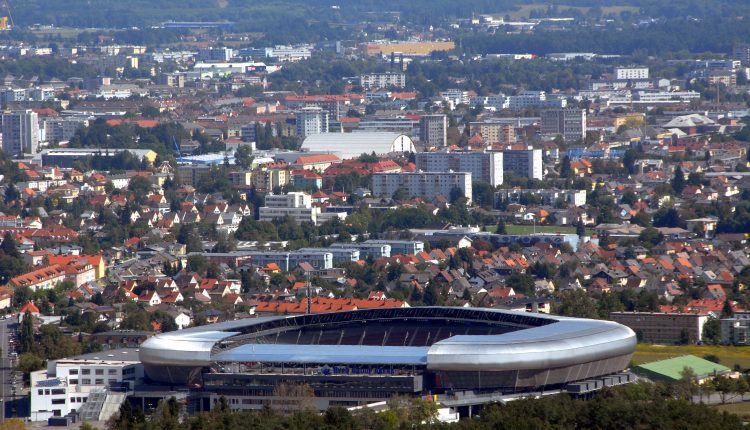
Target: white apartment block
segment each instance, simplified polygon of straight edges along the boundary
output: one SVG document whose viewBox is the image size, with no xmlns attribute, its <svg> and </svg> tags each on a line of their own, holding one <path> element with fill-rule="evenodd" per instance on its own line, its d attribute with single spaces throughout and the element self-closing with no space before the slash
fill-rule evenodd
<svg viewBox="0 0 750 430">
<path fill-rule="evenodd" d="M 648 79 L 649 77 L 649 67 L 619 67 L 615 69 L 615 78 L 618 80 L 625 80 Z"/>
<path fill-rule="evenodd" d="M 276 59 L 282 62 L 295 62 L 308 59 L 312 56 L 312 46 L 308 45 L 300 45 L 294 46 L 278 45 L 273 48 L 266 48 L 265 52 L 267 57 Z"/>
<path fill-rule="evenodd" d="M 642 104 L 665 104 L 688 103 L 692 100 L 700 100 L 700 93 L 693 91 L 684 91 L 670 92 L 666 91 L 656 92 L 638 91 L 633 99 L 633 103 Z"/>
<path fill-rule="evenodd" d="M 506 103 L 508 108 L 515 111 L 522 110 L 526 108 L 546 107 L 555 108 L 564 108 L 567 104 L 567 100 L 564 98 L 548 98 L 544 91 L 523 91 L 518 94 L 513 96 L 509 96 Z"/>
<path fill-rule="evenodd" d="M 448 89 L 440 93 L 442 99 L 450 104 L 454 107 L 460 104 L 469 104 L 470 100 L 468 91 L 457 89 Z"/>
<path fill-rule="evenodd" d="M 364 242 L 363 243 L 367 245 L 384 245 L 389 246 L 392 255 L 415 255 L 423 251 L 424 251 L 424 242 L 420 241 L 402 240 L 383 240 L 371 239 Z"/>
<path fill-rule="evenodd" d="M 347 214 L 343 212 L 322 212 L 321 207 L 312 207 L 312 200 L 310 195 L 303 192 L 292 192 L 282 195 L 266 195 L 265 202 L 266 206 L 259 208 L 259 220 L 273 222 L 277 220 L 289 217 L 298 223 L 310 222 L 316 225 L 320 225 L 335 218 L 342 220 L 346 218 Z"/>
<path fill-rule="evenodd" d="M 333 253 L 325 250 L 323 251 L 300 251 L 251 251 L 244 253 L 251 257 L 252 264 L 261 267 L 271 264 L 277 264 L 282 271 L 289 271 L 293 269 L 303 262 L 308 263 L 317 269 L 329 269 L 333 267 Z"/>
<path fill-rule="evenodd" d="M 472 191 L 471 172 L 409 172 L 407 173 L 377 173 L 373 175 L 373 196 L 380 198 L 390 198 L 399 189 L 403 187 L 411 197 L 421 197 L 429 201 L 434 201 L 438 196 L 449 197 L 452 190 L 458 188 L 470 204 L 472 197 Z"/>
<path fill-rule="evenodd" d="M 419 125 L 420 129 L 420 140 L 424 145 L 432 147 L 442 147 L 447 145 L 447 132 L 448 124 L 446 115 L 440 114 L 435 114 L 431 115 L 425 115 L 421 116 Z"/>
<path fill-rule="evenodd" d="M 503 164 L 504 174 L 510 173 L 516 176 L 542 180 L 543 178 L 543 167 L 542 150 L 529 147 L 526 149 L 503 150 Z"/>
<path fill-rule="evenodd" d="M 359 76 L 360 86 L 366 89 L 391 88 L 389 87 L 404 88 L 406 85 L 406 77 L 404 73 L 372 73 Z"/>
<path fill-rule="evenodd" d="M 421 152 L 415 154 L 416 169 L 427 172 L 470 172 L 472 176 L 472 181 L 480 181 L 488 183 L 494 187 L 503 184 L 503 154 L 499 152 L 478 152 L 463 151 L 459 152 Z"/>
<path fill-rule="evenodd" d="M 585 110 L 581 109 L 554 109 L 541 112 L 541 134 L 547 136 L 555 136 L 560 135 L 568 142 L 582 141 L 586 138 L 587 119 Z"/>
<path fill-rule="evenodd" d="M 43 126 L 45 134 L 45 140 L 52 142 L 66 141 L 72 138 L 77 130 L 89 126 L 89 118 L 79 118 L 71 117 L 69 118 L 48 118 L 43 121 Z"/>
<path fill-rule="evenodd" d="M 33 154 L 37 152 L 39 147 L 39 139 L 40 131 L 38 117 L 36 113 L 31 110 L 4 112 L 1 117 L 2 139 L 2 147 L 3 151 L 12 156 L 17 156 L 25 154 Z"/>
<path fill-rule="evenodd" d="M 86 354 L 80 356 L 50 361 L 46 370 L 33 371 L 30 376 L 31 414 L 31 421 L 44 421 L 51 417 L 64 416 L 71 412 L 78 411 L 86 402 L 92 392 L 103 392 L 111 388 L 127 385 L 143 377 L 143 368 L 140 362 L 137 349 L 126 348 Z"/>
<path fill-rule="evenodd" d="M 390 245 L 382 243 L 368 243 L 369 241 L 359 243 L 337 243 L 331 244 L 329 248 L 334 252 L 334 250 L 346 250 L 353 249 L 359 251 L 360 258 L 365 259 L 371 257 L 374 259 L 391 256 L 391 249 Z"/>
<path fill-rule="evenodd" d="M 329 116 L 328 112 L 319 107 L 306 107 L 296 112 L 296 132 L 298 137 L 303 138 L 314 134 L 327 133 L 329 130 Z"/>
<path fill-rule="evenodd" d="M 332 256 L 332 260 L 334 264 L 347 263 L 356 262 L 360 260 L 360 251 L 353 247 L 344 248 L 342 247 L 331 247 L 327 248 L 301 248 L 297 250 L 297 252 L 304 253 L 330 253 Z"/>
</svg>

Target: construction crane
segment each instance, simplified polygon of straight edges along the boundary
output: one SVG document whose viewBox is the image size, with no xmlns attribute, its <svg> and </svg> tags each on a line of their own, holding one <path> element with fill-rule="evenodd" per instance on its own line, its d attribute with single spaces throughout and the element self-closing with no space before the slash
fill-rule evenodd
<svg viewBox="0 0 750 430">
<path fill-rule="evenodd" d="M 0 16 L 0 31 L 7 31 L 13 28 L 14 24 L 10 7 L 8 0 L 3 0 L 3 6 L 4 12 L 8 14 Z"/>
</svg>

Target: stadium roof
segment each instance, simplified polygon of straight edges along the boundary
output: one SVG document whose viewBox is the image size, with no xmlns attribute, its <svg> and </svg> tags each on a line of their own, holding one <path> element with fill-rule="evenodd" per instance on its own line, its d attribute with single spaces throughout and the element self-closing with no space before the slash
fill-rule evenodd
<svg viewBox="0 0 750 430">
<path fill-rule="evenodd" d="M 639 365 L 633 368 L 633 372 L 642 374 L 651 378 L 671 380 L 675 381 L 681 379 L 681 374 L 686 367 L 692 369 L 697 378 L 701 379 L 712 375 L 725 373 L 731 371 L 728 367 L 691 355 L 682 356 Z"/>
<path fill-rule="evenodd" d="M 373 152 L 380 154 L 415 152 L 413 141 L 406 135 L 388 132 L 355 132 L 351 133 L 322 133 L 309 136 L 303 142 L 302 149 L 313 152 L 338 153 L 342 159 L 356 158 L 364 153 L 369 154 Z"/>
<path fill-rule="evenodd" d="M 242 361 L 333 364 L 371 364 L 394 365 L 425 365 L 427 361 L 427 353 L 429 347 L 370 346 L 364 345 L 302 345 L 280 344 L 248 344 L 217 354 L 212 358 L 219 362 L 226 361 L 231 362 Z"/>
</svg>

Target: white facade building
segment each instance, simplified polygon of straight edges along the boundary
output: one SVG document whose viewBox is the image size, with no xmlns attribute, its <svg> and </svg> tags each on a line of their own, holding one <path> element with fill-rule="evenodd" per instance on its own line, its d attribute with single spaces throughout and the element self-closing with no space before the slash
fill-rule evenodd
<svg viewBox="0 0 750 430">
<path fill-rule="evenodd" d="M 504 174 L 511 173 L 516 176 L 525 177 L 533 179 L 543 179 L 543 165 L 542 150 L 529 147 L 527 149 L 503 150 L 503 164 Z"/>
<path fill-rule="evenodd" d="M 101 392 L 112 387 L 130 383 L 143 378 L 143 368 L 140 362 L 138 350 L 127 348 L 86 354 L 75 357 L 50 361 L 46 369 L 31 373 L 30 391 L 31 397 L 31 421 L 44 421 L 51 417 L 64 416 L 81 408 L 86 402 L 91 392 Z"/>
<path fill-rule="evenodd" d="M 615 78 L 618 80 L 649 79 L 649 67 L 619 67 L 615 69 Z"/>
<path fill-rule="evenodd" d="M 40 133 L 38 117 L 36 113 L 31 110 L 4 112 L 1 117 L 2 129 L 2 147 L 3 151 L 12 156 L 36 153 L 39 147 L 39 137 Z"/>
<path fill-rule="evenodd" d="M 443 147 L 447 145 L 447 133 L 448 123 L 446 115 L 442 114 L 436 114 L 432 115 L 422 115 L 420 119 L 420 140 L 424 145 L 432 147 Z"/>
<path fill-rule="evenodd" d="M 345 219 L 347 214 L 343 212 L 322 212 L 321 207 L 312 207 L 312 200 L 310 195 L 303 192 L 291 192 L 283 195 L 266 195 L 265 202 L 266 206 L 259 208 L 259 220 L 272 222 L 276 220 L 288 217 L 292 218 L 296 223 L 309 222 L 319 225 L 334 218 Z"/>
<path fill-rule="evenodd" d="M 419 170 L 427 172 L 471 172 L 473 181 L 480 181 L 488 183 L 494 187 L 503 184 L 503 154 L 500 152 L 477 152 L 464 151 L 460 152 L 423 152 L 415 154 L 416 167 Z"/>
<path fill-rule="evenodd" d="M 541 116 L 541 133 L 546 136 L 553 136 L 560 135 L 568 142 L 582 141 L 586 138 L 587 120 L 586 110 L 582 109 L 555 109 L 542 111 Z"/>
<path fill-rule="evenodd" d="M 404 88 L 406 85 L 406 78 L 404 73 L 372 73 L 359 76 L 360 86 L 366 89 L 391 88 L 389 87 Z"/>
<path fill-rule="evenodd" d="M 306 107 L 296 112 L 296 132 L 298 137 L 304 138 L 311 135 L 323 133 L 327 133 L 329 130 L 329 116 L 328 112 L 319 107 Z"/>
<path fill-rule="evenodd" d="M 421 197 L 429 201 L 435 200 L 438 196 L 449 197 L 452 190 L 456 188 L 471 202 L 472 196 L 471 172 L 409 172 L 407 173 L 374 173 L 373 178 L 373 197 L 390 198 L 399 189 L 403 187 L 411 197 Z"/>
</svg>

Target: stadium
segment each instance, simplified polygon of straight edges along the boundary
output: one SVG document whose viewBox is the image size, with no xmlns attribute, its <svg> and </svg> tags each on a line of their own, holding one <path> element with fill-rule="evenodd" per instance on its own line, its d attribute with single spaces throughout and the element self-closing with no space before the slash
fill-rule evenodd
<svg viewBox="0 0 750 430">
<path fill-rule="evenodd" d="M 314 404 L 322 410 L 332 405 L 353 406 L 390 399 L 393 395 L 423 396 L 430 394 L 456 399 L 458 395 L 502 395 L 562 390 L 574 383 L 615 375 L 627 367 L 636 344 L 636 336 L 631 329 L 613 322 L 479 308 L 416 307 L 360 310 L 317 314 L 273 316 L 226 322 L 155 335 L 140 346 L 140 357 L 147 377 L 154 383 L 192 387 L 191 394 L 198 410 L 207 410 L 223 395 L 234 409 L 257 409 L 276 401 L 281 395 L 277 388 L 284 384 L 304 384 L 314 392 Z"/>
</svg>

